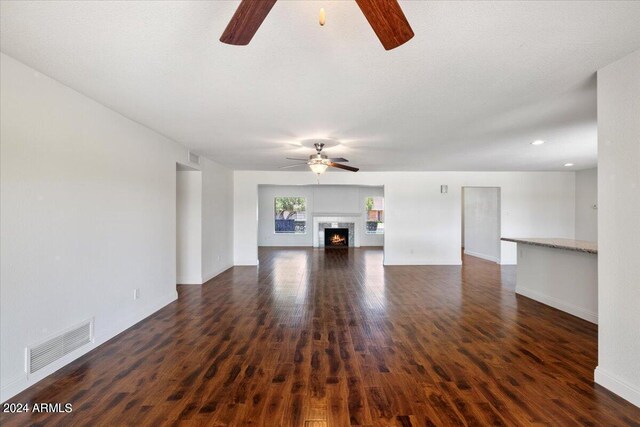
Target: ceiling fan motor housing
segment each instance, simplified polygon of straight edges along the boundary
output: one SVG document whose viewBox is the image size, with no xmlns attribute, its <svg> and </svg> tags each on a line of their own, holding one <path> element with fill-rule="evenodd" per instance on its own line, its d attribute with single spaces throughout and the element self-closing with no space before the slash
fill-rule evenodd
<svg viewBox="0 0 640 427">
<path fill-rule="evenodd" d="M 315 142 L 314 146 L 317 152 L 316 154 L 313 154 L 309 156 L 309 160 L 308 165 L 315 164 L 324 164 L 328 163 L 328 158 L 326 155 L 322 154 L 321 153 L 325 144 L 321 142 Z"/>
</svg>

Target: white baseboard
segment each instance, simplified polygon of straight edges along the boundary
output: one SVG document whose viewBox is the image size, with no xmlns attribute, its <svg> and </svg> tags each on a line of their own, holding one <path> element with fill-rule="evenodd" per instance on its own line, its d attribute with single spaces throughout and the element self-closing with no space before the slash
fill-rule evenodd
<svg viewBox="0 0 640 427">
<path fill-rule="evenodd" d="M 233 267 L 233 265 L 228 265 L 221 268 L 210 273 L 204 275 L 202 279 L 202 283 L 204 284 L 218 275 Z"/>
<path fill-rule="evenodd" d="M 428 259 L 430 260 L 414 259 L 400 258 L 399 260 L 393 259 L 389 260 L 385 257 L 383 265 L 388 266 L 423 266 L 446 265 L 461 265 L 462 263 L 461 258 L 453 259 Z"/>
<path fill-rule="evenodd" d="M 471 251 L 469 251 L 465 249 L 464 254 L 483 259 L 485 260 L 494 262 L 499 264 L 500 260 L 496 257 L 491 256 Z"/>
<path fill-rule="evenodd" d="M 640 389 L 633 386 L 619 377 L 604 370 L 598 366 L 594 371 L 595 382 L 638 407 L 640 407 Z"/>
<path fill-rule="evenodd" d="M 202 277 L 194 276 L 178 276 L 176 280 L 177 284 L 182 285 L 200 285 L 204 282 Z"/>
<path fill-rule="evenodd" d="M 96 318 L 96 331 L 93 342 L 76 350 L 47 366 L 35 374 L 28 375 L 24 372 L 6 381 L 3 381 L 0 387 L 0 402 L 4 402 L 24 390 L 40 381 L 124 331 L 177 299 L 177 293 L 175 290 L 144 305 L 138 309 L 126 315 L 120 317 L 120 321 L 106 325 L 100 323 L 100 318 Z"/>
<path fill-rule="evenodd" d="M 98 325 L 99 319 L 96 319 L 96 343 L 101 344 L 105 342 L 148 317 L 165 306 L 178 299 L 178 295 L 176 289 L 144 305 L 139 309 L 132 312 L 127 316 L 123 316 L 121 321 L 111 324 L 110 327 L 101 327 Z"/>
<path fill-rule="evenodd" d="M 568 313 L 595 324 L 598 324 L 598 314 L 580 307 L 575 306 L 559 299 L 516 285 L 515 293 L 532 299 L 557 309 Z"/>
<path fill-rule="evenodd" d="M 4 402 L 14 396 L 28 387 L 27 382 L 28 382 L 26 373 L 23 373 L 2 383 L 0 390 L 0 402 Z"/>
</svg>

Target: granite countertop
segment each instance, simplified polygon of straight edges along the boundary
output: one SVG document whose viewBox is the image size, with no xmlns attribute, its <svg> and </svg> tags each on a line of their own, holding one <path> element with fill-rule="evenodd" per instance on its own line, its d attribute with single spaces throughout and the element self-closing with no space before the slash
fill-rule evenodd
<svg viewBox="0 0 640 427">
<path fill-rule="evenodd" d="M 511 242 L 527 244 L 553 248 L 570 250 L 594 254 L 597 254 L 597 243 L 595 242 L 586 241 L 562 238 L 508 238 L 504 237 L 500 240 Z"/>
</svg>

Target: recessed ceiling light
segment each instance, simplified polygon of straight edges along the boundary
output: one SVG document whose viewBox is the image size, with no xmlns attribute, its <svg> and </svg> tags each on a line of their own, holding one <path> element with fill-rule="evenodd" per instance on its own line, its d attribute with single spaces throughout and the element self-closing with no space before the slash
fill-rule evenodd
<svg viewBox="0 0 640 427">
<path fill-rule="evenodd" d="M 575 165 L 572 163 L 565 163 L 564 166 L 566 167 L 570 167 Z"/>
<path fill-rule="evenodd" d="M 531 145 L 541 145 L 545 143 L 545 141 L 541 140 L 536 140 L 532 142 Z"/>
</svg>

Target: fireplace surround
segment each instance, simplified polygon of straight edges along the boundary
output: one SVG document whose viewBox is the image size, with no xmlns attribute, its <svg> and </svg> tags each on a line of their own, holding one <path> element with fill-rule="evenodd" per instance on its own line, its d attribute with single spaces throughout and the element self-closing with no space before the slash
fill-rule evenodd
<svg viewBox="0 0 640 427">
<path fill-rule="evenodd" d="M 325 230 L 340 228 L 348 230 L 348 247 L 355 247 L 358 242 L 356 235 L 356 223 L 352 220 L 340 218 L 339 220 L 337 217 L 331 218 L 325 217 L 318 220 L 314 217 L 314 223 L 316 230 L 314 241 L 314 247 L 318 247 L 322 248 L 325 247 Z"/>
</svg>

